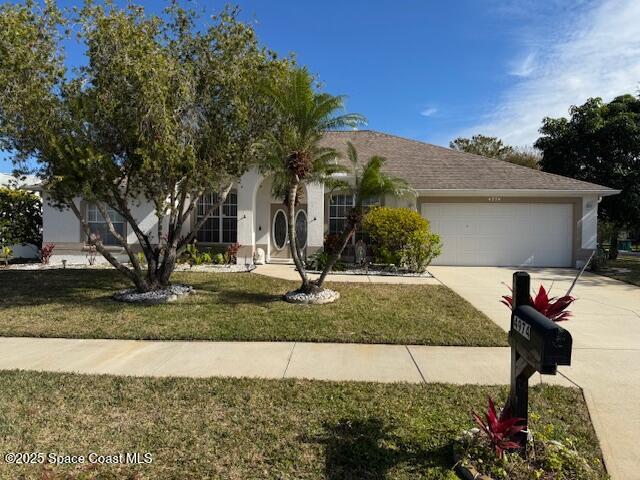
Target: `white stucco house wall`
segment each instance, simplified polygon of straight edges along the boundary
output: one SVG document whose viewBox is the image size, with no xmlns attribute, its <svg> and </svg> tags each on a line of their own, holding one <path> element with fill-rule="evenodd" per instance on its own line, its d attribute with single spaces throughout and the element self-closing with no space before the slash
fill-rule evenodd
<svg viewBox="0 0 640 480">
<path fill-rule="evenodd" d="M 365 161 L 373 154 L 388 158 L 384 168 L 390 173 L 406 179 L 416 192 L 414 197 L 378 199 L 381 205 L 407 207 L 418 211 L 430 221 L 432 229 L 441 235 L 444 251 L 433 264 L 462 265 L 564 267 L 581 267 L 597 245 L 597 211 L 600 198 L 619 193 L 607 187 L 534 170 L 495 159 L 483 157 L 378 132 L 364 131 L 327 132 L 323 140 L 324 145 L 344 151 L 348 140 L 356 146 L 361 160 Z M 290 262 L 287 242 L 285 209 L 281 200 L 272 197 L 271 180 L 253 169 L 239 179 L 222 208 L 206 224 L 198 234 L 198 244 L 201 248 L 238 242 L 242 245 L 238 259 L 239 263 L 252 263 L 257 249 L 265 250 L 267 262 Z M 305 185 L 301 203 L 296 214 L 298 233 L 304 238 L 303 251 L 308 256 L 322 247 L 326 234 L 340 232 L 353 198 L 347 191 L 329 194 L 321 183 Z M 51 262 L 86 263 L 87 241 L 78 221 L 70 211 L 49 206 L 45 190 L 43 196 L 43 241 L 57 244 Z M 156 219 L 152 206 L 143 201 L 134 211 L 144 230 L 156 231 Z M 95 208 L 78 198 L 76 202 L 81 211 L 100 228 Z M 135 234 L 123 222 L 120 227 L 131 244 L 136 245 Z M 184 234 L 194 225 L 198 212 L 196 208 L 193 217 L 185 223 Z M 122 248 L 115 245 L 110 248 L 124 259 Z"/>
</svg>

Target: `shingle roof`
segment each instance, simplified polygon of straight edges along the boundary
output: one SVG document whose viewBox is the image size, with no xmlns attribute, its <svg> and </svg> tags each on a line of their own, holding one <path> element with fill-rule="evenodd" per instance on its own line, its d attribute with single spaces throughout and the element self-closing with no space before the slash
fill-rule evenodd
<svg viewBox="0 0 640 480">
<path fill-rule="evenodd" d="M 535 170 L 500 160 L 462 152 L 447 148 L 370 130 L 340 131 L 327 132 L 320 143 L 324 145 L 346 153 L 346 141 L 352 141 L 362 162 L 375 154 L 387 158 L 385 169 L 388 173 L 406 179 L 415 190 L 534 190 L 596 192 L 603 194 L 613 194 L 618 192 L 607 187 L 562 176 Z"/>
</svg>

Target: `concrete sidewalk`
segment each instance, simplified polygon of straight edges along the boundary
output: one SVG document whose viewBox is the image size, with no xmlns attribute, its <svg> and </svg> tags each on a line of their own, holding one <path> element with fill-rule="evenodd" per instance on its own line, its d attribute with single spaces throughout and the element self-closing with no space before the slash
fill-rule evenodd
<svg viewBox="0 0 640 480">
<path fill-rule="evenodd" d="M 462 384 L 507 384 L 509 380 L 509 349 L 504 347 L 458 347 L 280 342 L 207 342 L 111 340 L 87 339 L 4 338 L 0 339 L 0 369 L 21 369 L 42 371 L 139 376 L 231 377 L 292 378 L 345 381 L 408 382 L 414 383 L 443 382 Z M 571 385 L 561 377 L 545 377 L 544 382 Z M 542 382 L 538 375 L 531 383 Z"/>
</svg>

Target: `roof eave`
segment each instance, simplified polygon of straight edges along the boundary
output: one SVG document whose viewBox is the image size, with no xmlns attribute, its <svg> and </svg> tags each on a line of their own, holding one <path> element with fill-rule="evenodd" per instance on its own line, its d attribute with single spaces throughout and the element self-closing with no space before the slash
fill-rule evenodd
<svg viewBox="0 0 640 480">
<path fill-rule="evenodd" d="M 524 196 L 533 197 L 547 197 L 551 196 L 560 197 L 572 197 L 590 195 L 608 196 L 620 193 L 620 190 L 615 190 L 604 187 L 601 189 L 577 189 L 573 190 L 561 189 L 415 189 L 418 195 L 433 196 L 487 196 L 520 197 Z"/>
</svg>

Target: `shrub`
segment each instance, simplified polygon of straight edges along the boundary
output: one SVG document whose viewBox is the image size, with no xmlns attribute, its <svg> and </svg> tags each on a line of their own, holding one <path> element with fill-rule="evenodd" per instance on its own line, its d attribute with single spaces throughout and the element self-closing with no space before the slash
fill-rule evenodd
<svg viewBox="0 0 640 480">
<path fill-rule="evenodd" d="M 608 477 L 601 474 L 603 470 L 601 459 L 587 452 L 581 451 L 579 443 L 573 438 L 560 435 L 552 423 L 537 428 L 533 433 L 533 440 L 528 442 L 523 457 L 517 452 L 512 452 L 507 449 L 503 450 L 502 457 L 498 457 L 483 428 L 483 435 L 466 435 L 460 439 L 460 445 L 454 445 L 460 464 L 474 467 L 490 478 L 518 480 L 600 480 Z M 530 418 L 536 417 L 536 413 L 531 413 Z"/>
<path fill-rule="evenodd" d="M 56 245 L 53 243 L 46 243 L 40 250 L 40 252 L 41 262 L 46 265 L 49 264 L 50 258 Z"/>
<path fill-rule="evenodd" d="M 592 259 L 591 258 L 590 267 L 591 271 L 596 272 L 600 272 L 606 269 L 608 261 L 608 254 L 602 246 L 598 245 L 596 252 Z"/>
<path fill-rule="evenodd" d="M 571 312 L 566 310 L 576 299 L 570 295 L 566 295 L 561 297 L 549 297 L 549 293 L 541 284 L 535 298 L 530 296 L 529 301 L 534 308 L 548 318 L 556 322 L 567 320 L 572 316 Z M 501 304 L 502 303 L 512 310 L 513 306 L 513 300 L 511 295 L 502 296 Z"/>
<path fill-rule="evenodd" d="M 363 219 L 363 227 L 374 241 L 373 249 L 376 262 L 395 265 L 404 267 L 411 271 L 423 272 L 434 258 L 440 254 L 441 246 L 439 235 L 429 232 L 429 222 L 416 211 L 405 208 L 376 207 L 370 210 Z"/>
<path fill-rule="evenodd" d="M 212 260 L 214 264 L 221 264 L 225 263 L 225 255 L 222 253 L 213 253 Z"/>
<path fill-rule="evenodd" d="M 238 242 L 231 244 L 227 247 L 225 254 L 226 263 L 230 264 L 234 264 L 237 263 L 237 255 L 241 247 L 241 246 Z"/>
<path fill-rule="evenodd" d="M 21 244 L 29 244 L 39 247 L 41 243 L 41 229 L 42 225 L 41 208 L 41 199 L 32 193 L 22 190 L 3 187 L 0 187 L 0 244 L 8 245 Z"/>
<path fill-rule="evenodd" d="M 8 246 L 4 246 L 0 251 L 0 258 L 2 258 L 5 264 L 5 266 L 8 266 L 8 263 L 10 258 L 13 254 L 13 250 Z"/>
<path fill-rule="evenodd" d="M 86 256 L 89 265 L 92 266 L 96 263 L 97 253 L 97 247 L 94 245 L 90 245 L 88 248 Z"/>
<path fill-rule="evenodd" d="M 190 265 L 190 266 L 199 265 L 212 262 L 212 257 L 210 253 L 204 252 L 199 251 L 195 244 L 189 244 L 186 248 L 184 255 L 184 261 Z"/>
<path fill-rule="evenodd" d="M 309 257 L 306 263 L 307 267 L 312 270 L 318 271 L 322 271 L 324 269 L 332 254 L 327 251 L 319 250 Z M 339 259 L 338 259 L 332 270 L 335 271 L 344 271 L 345 267 L 344 263 Z"/>
<path fill-rule="evenodd" d="M 407 239 L 407 243 L 400 252 L 400 263 L 409 270 L 413 272 L 423 273 L 434 258 L 441 254 L 441 245 L 439 235 L 420 230 L 411 233 Z"/>
<path fill-rule="evenodd" d="M 474 412 L 472 414 L 475 421 L 485 435 L 495 453 L 499 458 L 503 457 L 505 451 L 519 448 L 519 444 L 514 441 L 516 434 L 523 431 L 526 427 L 524 423 L 525 419 L 517 417 L 512 417 L 509 410 L 503 411 L 501 415 L 497 414 L 493 400 L 489 396 L 488 400 L 489 406 L 484 419 Z"/>
</svg>

